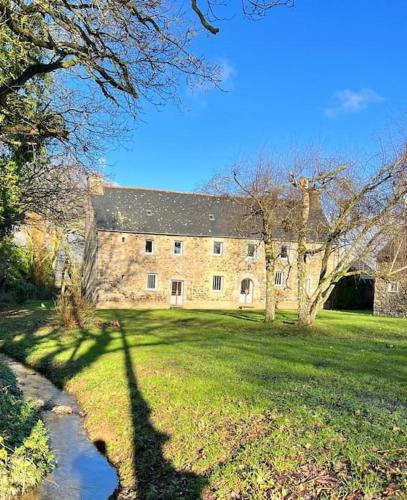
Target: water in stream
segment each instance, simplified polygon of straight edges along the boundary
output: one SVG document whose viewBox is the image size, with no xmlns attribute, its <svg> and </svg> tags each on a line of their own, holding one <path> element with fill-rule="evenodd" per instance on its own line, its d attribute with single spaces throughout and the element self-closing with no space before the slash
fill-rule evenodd
<svg viewBox="0 0 407 500">
<path fill-rule="evenodd" d="M 1 354 L 1 360 L 8 364 L 15 374 L 18 382 L 26 397 L 44 401 L 45 407 L 50 409 L 55 406 L 61 405 L 73 408 L 73 414 L 57 416 L 50 411 L 43 411 L 43 418 L 48 430 L 50 439 L 50 446 L 57 461 L 57 465 L 54 471 L 42 484 L 37 490 L 24 497 L 25 500 L 104 500 L 109 498 L 118 487 L 118 478 L 115 470 L 89 440 L 82 426 L 83 423 L 79 406 L 71 396 L 60 390 L 48 380 L 34 371 Z"/>
</svg>

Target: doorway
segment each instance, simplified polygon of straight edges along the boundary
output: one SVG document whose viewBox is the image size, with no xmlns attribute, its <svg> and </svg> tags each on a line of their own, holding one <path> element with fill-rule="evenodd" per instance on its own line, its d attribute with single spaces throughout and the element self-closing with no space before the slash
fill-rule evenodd
<svg viewBox="0 0 407 500">
<path fill-rule="evenodd" d="M 171 283 L 171 297 L 170 301 L 171 305 L 176 306 L 182 306 L 183 304 L 184 285 L 183 281 L 173 280 Z"/>
<path fill-rule="evenodd" d="M 252 304 L 253 300 L 253 288 L 254 290 L 253 282 L 251 279 L 247 278 L 241 281 L 240 290 L 240 303 L 245 304 Z"/>
</svg>

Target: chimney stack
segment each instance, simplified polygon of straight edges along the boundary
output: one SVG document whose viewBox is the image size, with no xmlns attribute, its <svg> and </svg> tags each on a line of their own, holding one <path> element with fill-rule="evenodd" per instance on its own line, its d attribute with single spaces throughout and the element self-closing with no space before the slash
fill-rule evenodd
<svg viewBox="0 0 407 500">
<path fill-rule="evenodd" d="M 96 173 L 93 173 L 88 176 L 87 183 L 88 187 L 88 191 L 90 195 L 97 195 L 99 196 L 104 194 L 104 180 L 102 176 L 101 175 Z"/>
<path fill-rule="evenodd" d="M 315 188 L 311 189 L 310 189 L 309 193 L 310 199 L 310 209 L 316 209 L 320 210 L 321 208 L 321 194 L 319 190 Z"/>
</svg>

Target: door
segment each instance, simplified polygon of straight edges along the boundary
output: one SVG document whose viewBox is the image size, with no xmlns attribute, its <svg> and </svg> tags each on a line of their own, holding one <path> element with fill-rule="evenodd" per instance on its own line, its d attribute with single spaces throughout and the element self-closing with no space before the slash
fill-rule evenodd
<svg viewBox="0 0 407 500">
<path fill-rule="evenodd" d="M 184 305 L 183 304 L 183 281 L 177 281 L 173 280 L 171 284 L 171 305 L 178 306 Z"/>
<path fill-rule="evenodd" d="M 240 292 L 240 303 L 247 304 L 251 304 L 253 301 L 253 283 L 251 279 L 245 279 L 241 281 Z"/>
</svg>

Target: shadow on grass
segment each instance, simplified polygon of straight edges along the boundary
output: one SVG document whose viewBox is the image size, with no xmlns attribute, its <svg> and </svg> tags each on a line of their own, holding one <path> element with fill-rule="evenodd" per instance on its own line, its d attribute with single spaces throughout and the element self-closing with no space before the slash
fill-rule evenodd
<svg viewBox="0 0 407 500">
<path fill-rule="evenodd" d="M 22 362 L 26 362 L 33 348 L 51 340 L 56 343 L 56 348 L 35 361 L 35 367 L 57 385 L 63 387 L 67 381 L 91 365 L 101 356 L 108 352 L 108 346 L 111 340 L 111 333 L 119 331 L 123 356 L 131 414 L 130 419 L 132 426 L 132 470 L 134 479 L 133 484 L 121 491 L 125 498 L 150 499 L 176 498 L 197 499 L 201 497 L 201 492 L 207 482 L 204 477 L 192 472 L 177 470 L 172 463 L 163 456 L 162 447 L 170 437 L 155 429 L 150 417 L 151 409 L 140 392 L 134 364 L 127 337 L 127 333 L 121 322 L 121 317 L 116 313 L 118 327 L 111 328 L 104 322 L 96 333 L 82 327 L 75 330 L 72 340 L 68 342 L 60 341 L 61 331 L 57 326 L 39 337 L 35 335 L 39 324 L 46 320 L 47 314 L 44 310 L 37 313 L 41 319 L 32 321 L 28 310 L 26 315 L 7 318 L 7 334 L 0 323 L 0 348 Z M 62 363 L 55 358 L 68 350 L 70 354 L 66 361 Z M 106 450 L 106 444 L 100 440 L 94 444 L 103 454 Z M 94 343 L 85 351 L 81 350 L 82 345 L 90 340 Z M 140 319 L 144 315 L 140 312 Z"/>
<path fill-rule="evenodd" d="M 35 365 L 60 386 L 105 355 L 118 351 L 122 357 L 129 401 L 132 442 L 131 464 L 134 481 L 127 498 L 199 498 L 206 483 L 206 477 L 187 471 L 177 470 L 172 463 L 163 456 L 163 447 L 169 437 L 156 429 L 151 419 L 151 410 L 140 390 L 137 375 L 139 354 L 163 346 L 184 345 L 192 363 L 198 359 L 200 371 L 208 360 L 222 368 L 214 374 L 230 373 L 229 381 L 245 380 L 250 400 L 253 391 L 274 389 L 276 400 L 285 404 L 286 394 L 290 394 L 288 403 L 292 404 L 296 396 L 312 408 L 323 408 L 336 415 L 342 412 L 347 418 L 363 402 L 376 408 L 399 408 L 397 388 L 402 387 L 401 354 L 395 322 L 374 319 L 375 332 L 370 329 L 370 320 L 364 315 L 362 323 L 355 313 L 321 313 L 320 327 L 309 331 L 286 325 L 295 316 L 291 312 L 279 311 L 277 323 L 271 326 L 264 324 L 260 311 L 144 311 L 140 310 L 98 311 L 101 322 L 98 330 L 82 328 L 64 334 L 56 327 L 51 330 L 34 332 L 38 325 L 46 319 L 46 313 L 38 309 L 33 315 L 28 309 L 25 314 L 8 318 L 6 335 L 0 319 L 0 345 L 11 355 L 24 361 L 35 351 Z M 245 385 L 239 391 L 239 398 L 244 399 Z M 393 347 L 386 347 L 385 335 Z M 67 360 L 60 363 L 59 354 Z M 213 376 L 204 370 L 202 376 Z M 50 353 L 50 340 L 54 347 Z"/>
</svg>

